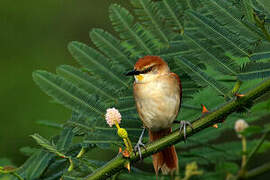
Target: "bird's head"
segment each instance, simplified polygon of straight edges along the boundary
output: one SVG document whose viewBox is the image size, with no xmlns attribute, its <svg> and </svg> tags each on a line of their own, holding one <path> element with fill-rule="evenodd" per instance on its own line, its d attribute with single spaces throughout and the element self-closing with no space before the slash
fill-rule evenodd
<svg viewBox="0 0 270 180">
<path fill-rule="evenodd" d="M 170 71 L 170 70 L 166 62 L 159 57 L 157 56 L 146 56 L 144 57 L 139 59 L 134 66 L 134 69 L 126 74 L 128 76 L 134 75 L 136 83 L 146 83 L 155 79 L 160 75 L 164 74 L 168 74 Z"/>
</svg>

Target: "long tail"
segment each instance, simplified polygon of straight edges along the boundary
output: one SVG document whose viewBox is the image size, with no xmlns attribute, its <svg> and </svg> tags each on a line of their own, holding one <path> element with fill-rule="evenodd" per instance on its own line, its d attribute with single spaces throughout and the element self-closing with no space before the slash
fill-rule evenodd
<svg viewBox="0 0 270 180">
<path fill-rule="evenodd" d="M 157 153 L 152 156 L 153 160 L 153 165 L 157 176 L 159 171 L 161 168 L 162 174 L 166 174 L 174 172 L 176 170 L 178 170 L 178 159 L 176 151 L 174 146 L 171 146 Z M 164 129 L 160 131 L 157 132 L 149 131 L 150 142 L 154 141 L 163 137 L 171 133 L 171 128 L 167 129 Z"/>
</svg>

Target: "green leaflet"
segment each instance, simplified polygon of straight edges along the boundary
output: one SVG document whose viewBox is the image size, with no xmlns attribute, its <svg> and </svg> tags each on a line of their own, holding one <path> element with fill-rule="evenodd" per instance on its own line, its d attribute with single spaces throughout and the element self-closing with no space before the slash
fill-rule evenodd
<svg viewBox="0 0 270 180">
<path fill-rule="evenodd" d="M 261 60 L 270 60 L 270 50 L 269 52 L 265 52 L 255 53 L 250 56 L 250 60 L 254 61 Z"/>
<path fill-rule="evenodd" d="M 132 69 L 135 62 L 133 61 L 135 60 L 131 60 L 125 52 L 124 54 L 124 47 L 122 47 L 121 42 L 121 41 L 109 33 L 101 29 L 92 29 L 90 33 L 90 37 L 92 41 L 97 47 L 100 50 L 105 54 L 111 59 L 114 61 L 119 62 L 117 65 L 120 66 L 122 65 L 124 69 Z"/>
<path fill-rule="evenodd" d="M 73 128 L 69 127 L 65 127 L 67 128 L 64 128 L 60 135 L 60 136 L 57 142 L 57 149 L 62 152 L 66 152 L 69 148 L 71 145 L 73 137 L 74 137 Z"/>
<path fill-rule="evenodd" d="M 167 20 L 166 21 L 171 30 L 178 33 L 182 33 L 184 30 L 184 25 L 183 18 L 180 16 L 183 16 L 183 12 L 182 3 L 176 0 L 163 0 L 156 3 L 161 12 L 158 13 L 162 14 L 163 18 Z"/>
<path fill-rule="evenodd" d="M 244 0 L 240 1 L 241 5 L 245 15 L 245 17 L 249 22 L 254 23 L 255 23 L 254 17 L 253 13 L 254 14 L 252 1 L 250 0 L 245 0 L 243 1 Z"/>
<path fill-rule="evenodd" d="M 134 11 L 142 25 L 144 25 L 148 27 L 151 31 L 152 32 L 159 38 L 161 42 L 163 42 L 165 47 L 168 47 L 169 43 L 169 40 L 173 38 L 175 35 L 166 28 L 166 24 L 163 23 L 162 20 L 165 19 L 163 14 L 161 14 L 156 3 L 150 0 L 135 0 L 131 1 L 131 2 L 134 8 L 135 7 Z"/>
<path fill-rule="evenodd" d="M 236 160 L 240 158 L 241 156 L 241 141 L 239 140 L 240 141 L 226 142 L 228 143 L 216 144 L 215 147 L 217 149 L 212 149 L 208 147 L 191 148 L 189 152 L 186 152 L 188 151 L 182 153 L 182 157 L 183 157 L 182 163 L 186 164 L 186 163 L 194 161 L 196 159 L 198 164 L 207 164 L 212 163 L 216 164 L 221 161 L 227 161 Z M 247 148 L 249 152 L 251 148 L 257 144 L 258 140 L 251 140 L 247 142 Z M 266 142 L 267 145 L 270 142 Z M 216 150 L 219 149 L 219 151 Z"/>
<path fill-rule="evenodd" d="M 50 152 L 55 154 L 61 157 L 64 157 L 65 155 L 63 153 L 59 152 L 56 146 L 56 145 L 53 144 L 46 139 L 41 136 L 38 134 L 34 134 L 30 136 L 34 139 L 35 139 L 38 144 Z"/>
<path fill-rule="evenodd" d="M 39 125 L 40 125 L 44 126 L 58 129 L 62 129 L 62 125 L 57 123 L 46 120 L 39 120 L 35 122 Z"/>
<path fill-rule="evenodd" d="M 236 71 L 234 65 L 229 58 L 225 57 L 222 53 L 222 52 L 214 52 L 218 50 L 211 49 L 209 46 L 205 46 L 206 42 L 198 40 L 197 39 L 195 36 L 189 33 L 185 33 L 184 38 L 191 42 L 195 47 L 196 48 L 198 48 L 204 56 L 199 58 L 202 60 L 203 58 L 208 64 L 213 66 L 214 67 L 218 68 L 219 71 L 225 74 L 230 75 L 236 75 Z"/>
<path fill-rule="evenodd" d="M 186 59 L 182 57 L 179 57 L 177 62 L 179 66 L 184 66 L 187 70 L 188 71 L 192 72 L 191 77 L 199 83 L 203 85 L 208 85 L 215 89 L 217 93 L 225 97 L 226 95 L 227 97 L 227 92 L 228 92 L 227 88 L 218 82 L 213 78 L 209 76 L 200 70 L 199 67 L 196 66 L 190 62 Z"/>
<path fill-rule="evenodd" d="M 153 36 L 149 31 L 144 28 L 139 24 L 136 23 L 135 26 L 133 21 L 134 17 L 124 8 L 118 5 L 114 4 L 110 6 L 109 10 L 110 14 L 110 18 L 114 27 L 115 30 L 120 33 L 120 38 L 125 41 L 122 43 L 125 47 L 127 52 L 129 52 L 135 57 L 141 56 L 144 55 L 150 55 L 158 52 L 161 46 L 161 45 L 158 39 Z"/>
<path fill-rule="evenodd" d="M 232 53 L 233 55 L 242 57 L 243 56 L 249 56 L 248 49 L 249 51 L 250 46 L 246 40 L 240 37 L 233 34 L 223 26 L 221 26 L 217 23 L 201 14 L 194 11 L 188 11 L 187 14 L 191 19 L 191 23 L 200 31 L 207 37 L 205 38 L 210 38 L 218 44 L 220 44 L 225 51 L 233 52 Z M 215 49 L 211 51 L 215 52 Z"/>
<path fill-rule="evenodd" d="M 35 71 L 33 74 L 33 78 L 34 80 L 40 87 L 46 93 L 54 98 L 56 101 L 73 110 L 80 113 L 91 116 L 92 113 L 96 113 L 98 115 L 102 115 L 105 111 L 104 107 L 101 106 L 97 104 L 97 100 L 83 90 L 76 87 L 69 82 L 60 77 L 45 71 Z"/>
<path fill-rule="evenodd" d="M 21 147 L 20 150 L 21 153 L 26 156 L 30 156 L 29 157 L 34 154 L 38 151 L 40 151 L 40 149 L 27 146 L 25 147 Z"/>
<path fill-rule="evenodd" d="M 270 12 L 270 4 L 268 0 L 256 0 L 264 9 L 265 7 L 266 12 L 267 10 L 269 14 Z"/>
<path fill-rule="evenodd" d="M 227 27 L 231 29 L 232 32 L 239 34 L 239 35 L 244 37 L 247 39 L 255 40 L 256 39 L 264 38 L 264 34 L 254 25 L 248 22 L 241 20 L 242 15 L 241 11 L 234 6 L 233 7 L 232 3 L 225 0 L 214 0 L 216 1 L 210 0 L 205 0 L 203 1 L 205 9 L 202 10 L 203 11 L 205 10 L 205 14 L 210 15 L 211 15 L 222 24 L 227 26 Z"/>
<path fill-rule="evenodd" d="M 112 88 L 102 81 L 101 81 L 93 76 L 88 75 L 88 74 L 83 72 L 76 68 L 68 65 L 63 65 L 57 68 L 57 72 L 58 74 L 71 82 L 76 85 L 76 86 L 81 88 L 90 94 L 97 94 L 105 99 L 105 100 L 108 99 L 116 101 L 115 95 L 112 90 Z"/>
<path fill-rule="evenodd" d="M 82 43 L 78 42 L 73 42 L 69 43 L 68 48 L 73 57 L 83 66 L 88 70 L 93 73 L 94 73 L 99 77 L 103 78 L 104 82 L 105 81 L 110 77 L 111 82 L 107 82 L 112 86 L 117 88 L 124 86 L 128 87 L 128 85 L 123 79 L 123 72 L 120 71 L 122 70 L 118 68 L 111 69 L 110 62 L 107 58 L 96 50 Z"/>
<path fill-rule="evenodd" d="M 17 173 L 19 174 L 26 179 L 35 179 L 40 177 L 47 167 L 50 161 L 54 155 L 48 152 L 40 151 L 38 151 L 33 155 L 18 169 Z M 14 180 L 18 178 L 13 178 Z"/>
<path fill-rule="evenodd" d="M 251 62 L 246 64 L 242 67 L 241 72 L 237 75 L 239 79 L 245 81 L 243 80 L 248 80 L 260 78 L 265 78 L 270 76 L 270 63 L 256 62 Z"/>
<path fill-rule="evenodd" d="M 109 9 L 110 14 L 109 16 L 112 22 L 112 24 L 114 27 L 115 31 L 120 32 L 124 30 L 133 31 L 130 28 L 130 26 L 132 26 L 134 22 L 134 17 L 130 14 L 128 10 L 124 8 L 117 4 L 112 4 Z M 120 37 L 124 39 L 125 38 L 124 34 L 120 34 Z"/>
</svg>

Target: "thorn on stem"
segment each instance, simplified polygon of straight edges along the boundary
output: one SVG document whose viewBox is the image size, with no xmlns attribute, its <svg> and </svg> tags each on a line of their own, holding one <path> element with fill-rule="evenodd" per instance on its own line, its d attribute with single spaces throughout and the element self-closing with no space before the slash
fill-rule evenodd
<svg viewBox="0 0 270 180">
<path fill-rule="evenodd" d="M 130 162 L 128 162 L 125 164 L 125 168 L 128 169 L 129 173 L 130 171 Z"/>
<path fill-rule="evenodd" d="M 209 112 L 207 108 L 206 107 L 206 106 L 202 105 L 204 104 L 201 104 L 202 108 L 202 114 L 204 114 Z"/>
<path fill-rule="evenodd" d="M 246 95 L 237 93 L 234 95 L 238 98 L 244 97 Z"/>
</svg>

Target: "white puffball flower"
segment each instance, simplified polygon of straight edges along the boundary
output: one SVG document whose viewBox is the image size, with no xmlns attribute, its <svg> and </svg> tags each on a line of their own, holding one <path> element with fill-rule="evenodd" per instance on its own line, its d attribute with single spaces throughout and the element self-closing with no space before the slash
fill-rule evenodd
<svg viewBox="0 0 270 180">
<path fill-rule="evenodd" d="M 240 119 L 236 121 L 235 124 L 235 131 L 238 133 L 242 132 L 249 126 L 247 122 L 245 120 L 241 119 Z M 241 138 L 242 137 L 239 133 L 238 137 Z"/>
<path fill-rule="evenodd" d="M 117 109 L 113 108 L 108 108 L 106 111 L 105 119 L 106 119 L 108 125 L 111 127 L 115 124 L 115 120 L 116 121 L 120 124 L 121 120 L 121 115 Z"/>
</svg>

